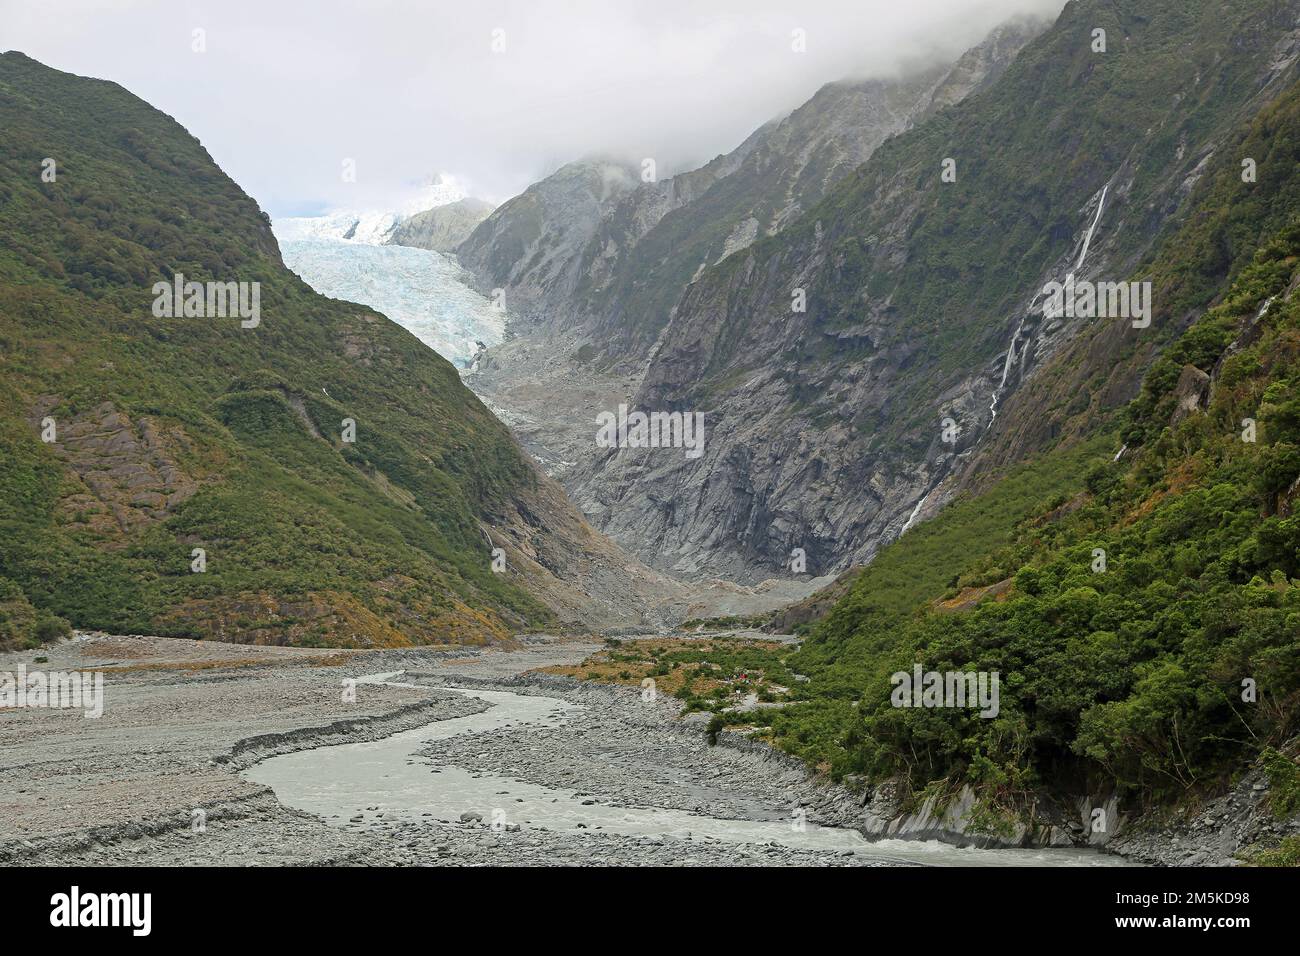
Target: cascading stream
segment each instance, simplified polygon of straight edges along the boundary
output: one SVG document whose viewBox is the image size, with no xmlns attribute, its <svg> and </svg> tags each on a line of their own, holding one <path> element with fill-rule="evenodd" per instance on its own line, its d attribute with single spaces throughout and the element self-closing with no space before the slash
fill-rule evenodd
<svg viewBox="0 0 1300 956">
<path fill-rule="evenodd" d="M 998 403 L 1004 391 L 1012 369 L 1017 360 L 1023 361 L 1028 354 L 1027 350 L 1018 354 L 1017 347 L 1029 313 L 1025 314 L 1017 324 L 1007 350 L 999 383 L 992 393 L 990 404 L 990 428 L 996 419 Z M 1104 185 L 1099 198 L 1095 215 L 1085 234 L 1079 256 L 1074 268 L 1068 273 L 1066 282 L 1071 281 L 1085 261 L 1093 237 L 1101 218 L 1110 182 Z M 948 472 L 945 468 L 944 473 L 927 489 L 914 508 L 899 533 L 900 537 L 912 526 L 928 499 Z"/>
</svg>

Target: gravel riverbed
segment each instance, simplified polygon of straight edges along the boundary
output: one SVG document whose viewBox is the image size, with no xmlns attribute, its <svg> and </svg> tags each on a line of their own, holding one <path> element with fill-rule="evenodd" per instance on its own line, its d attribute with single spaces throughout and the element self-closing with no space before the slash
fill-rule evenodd
<svg viewBox="0 0 1300 956">
<path fill-rule="evenodd" d="M 599 646 L 589 641 L 536 637 L 512 651 L 459 648 L 344 653 L 141 637 L 83 635 L 40 652 L 0 654 L 0 670 L 105 670 L 105 712 L 97 720 L 75 712 L 32 707 L 8 711 L 0 725 L 0 865 L 129 864 L 206 865 L 887 865 L 890 861 L 837 850 L 722 841 L 694 835 L 669 838 L 578 829 L 565 831 L 526 825 L 492 826 L 492 806 L 464 819 L 398 819 L 375 805 L 357 821 L 328 819 L 284 806 L 272 791 L 239 773 L 270 756 L 341 743 L 375 740 L 440 721 L 482 712 L 488 704 L 445 689 L 358 682 L 354 701 L 345 698 L 349 682 L 369 673 L 401 671 L 404 682 L 482 687 L 560 698 L 582 707 L 559 727 L 518 726 L 439 742 L 420 758 L 433 770 L 453 764 L 473 774 L 505 774 L 513 779 L 580 793 L 607 806 L 656 807 L 748 820 L 788 821 L 802 800 L 812 821 L 817 814 L 800 773 L 778 761 L 724 747 L 710 748 L 699 727 L 678 720 L 673 700 L 644 703 L 636 692 L 523 673 L 539 667 L 579 662 Z M 501 803 L 510 801 L 509 785 L 502 785 Z"/>
</svg>

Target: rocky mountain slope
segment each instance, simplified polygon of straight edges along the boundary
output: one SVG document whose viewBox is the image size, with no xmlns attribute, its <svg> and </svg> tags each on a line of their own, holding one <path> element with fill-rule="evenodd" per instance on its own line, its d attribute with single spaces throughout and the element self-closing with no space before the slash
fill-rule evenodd
<svg viewBox="0 0 1300 956">
<path fill-rule="evenodd" d="M 1262 241 L 1288 224 L 1300 204 L 1295 173 L 1299 157 L 1295 140 L 1297 101 L 1293 68 L 1300 56 L 1300 22 L 1278 31 L 1273 55 L 1245 112 L 1259 111 L 1234 130 L 1220 149 L 1206 153 L 1182 189 L 1194 190 L 1181 226 L 1134 275 L 1152 283 L 1153 334 L 1134 336 L 1121 323 L 1099 322 L 1085 324 L 1073 338 L 1054 338 L 1048 330 L 1027 325 L 1015 352 L 1028 369 L 1020 388 L 1010 393 L 977 450 L 932 497 L 935 505 L 960 492 L 987 486 L 1005 467 L 1059 441 L 1085 436 L 1136 394 L 1147 369 L 1251 260 Z M 1114 230 L 1106 228 L 1102 219 L 1094 239 L 1103 254 L 1113 240 Z M 1162 361 L 1168 386 L 1181 373 Z M 1124 436 L 1139 445 L 1142 435 Z"/>
<path fill-rule="evenodd" d="M 617 177 L 601 164 L 573 164 L 503 205 L 458 249 L 462 263 L 478 276 L 483 287 L 504 288 L 510 312 L 509 340 L 489 351 L 468 381 L 509 423 L 524 445 L 603 522 L 611 517 L 592 439 L 595 412 L 633 399 L 664 325 L 687 285 L 705 267 L 744 250 L 749 243 L 777 232 L 813 205 L 888 138 L 995 82 L 1025 43 L 1047 27 L 1045 22 L 1025 19 L 1006 23 L 953 64 L 914 71 L 899 79 L 831 83 L 796 111 L 759 129 L 736 149 L 699 169 L 657 182 L 626 185 L 639 171 L 626 166 Z M 624 523 L 610 521 L 613 534 L 628 533 L 627 546 L 680 571 L 704 567 L 730 575 L 746 574 L 734 561 L 703 565 L 694 556 L 657 551 L 657 541 Z M 775 569 L 770 566 L 749 576 L 754 581 Z"/>
<path fill-rule="evenodd" d="M 1015 834 L 1054 807 L 1074 807 L 1073 840 L 1104 844 L 1117 837 L 1124 851 L 1155 861 L 1296 860 L 1300 791 L 1297 662 L 1300 615 L 1300 526 L 1295 513 L 1300 484 L 1300 221 L 1297 107 L 1300 86 L 1293 85 L 1247 136 L 1284 162 L 1270 201 L 1255 203 L 1232 161 L 1196 191 L 1197 213 L 1162 249 L 1153 270 L 1179 260 L 1183 278 L 1211 281 L 1223 263 L 1186 257 L 1209 219 L 1234 219 L 1237 260 L 1205 308 L 1147 370 L 1138 397 L 1098 424 L 1084 441 L 1064 442 L 959 500 L 882 551 L 871 564 L 840 582 L 798 653 L 782 663 L 810 679 L 770 728 L 804 758 L 901 797 L 902 806 L 951 807 L 989 836 Z M 893 705 L 890 675 L 919 663 L 926 670 L 999 674 L 999 713 L 987 720 L 962 707 L 912 710 Z M 1123 457 L 1113 454 L 1123 435 L 1130 443 Z"/>
<path fill-rule="evenodd" d="M 661 566 L 739 576 L 771 574 L 800 549 L 812 574 L 866 561 L 923 513 L 927 494 L 968 461 L 1009 396 L 1094 321 L 1086 318 L 1045 318 L 1042 290 L 1048 280 L 1124 281 L 1189 214 L 1191 193 L 1213 155 L 1295 78 L 1297 3 L 1242 2 L 1226 13 L 1217 3 L 1077 3 L 1023 51 L 991 87 L 890 140 L 798 222 L 701 272 L 679 301 L 633 400 L 635 408 L 702 411 L 709 432 L 703 456 L 693 460 L 658 449 L 612 448 L 574 470 L 565 483 L 597 525 Z M 1113 335 L 1155 339 L 1161 327 L 1117 318 Z M 1113 388 L 1117 401 L 1135 393 L 1136 376 Z M 1107 31 L 1105 53 L 1095 48 L 1098 29 Z M 792 304 L 801 288 L 807 311 Z"/>
<path fill-rule="evenodd" d="M 392 244 L 416 247 L 441 252 L 451 252 L 472 233 L 475 228 L 492 213 L 495 207 L 487 201 L 471 197 L 467 197 L 417 213 L 404 219 L 395 226 L 386 241 Z"/>
<path fill-rule="evenodd" d="M 554 330 L 579 330 L 599 348 L 605 364 L 640 363 L 686 284 L 697 271 L 782 228 L 823 196 L 827 188 L 857 167 L 884 141 L 941 108 L 956 102 L 994 82 L 1024 44 L 1047 25 L 1040 19 L 1010 20 L 955 63 L 911 69 L 900 78 L 845 81 L 829 84 L 792 113 L 760 128 L 734 150 L 693 171 L 645 182 L 642 167 L 596 160 L 570 164 L 504 204 L 458 249 L 462 263 L 489 285 L 505 288 L 521 332 L 538 325 Z M 560 251 L 569 257 L 566 281 L 557 283 L 551 273 Z"/>
<path fill-rule="evenodd" d="M 580 255 L 603 219 L 619 198 L 637 187 L 638 171 L 628 164 L 600 158 L 569 163 L 498 208 L 456 248 L 461 263 L 478 277 L 485 290 L 504 289 L 509 311 L 527 315 L 542 307 L 542 303 L 566 301 L 578 286 Z"/>
<path fill-rule="evenodd" d="M 690 176 L 692 189 L 682 189 L 676 176 L 664 188 L 683 197 L 639 235 L 613 236 L 604 228 L 584 254 L 585 282 L 576 301 L 563 306 L 577 314 L 583 331 L 598 351 L 602 365 L 640 367 L 688 286 L 703 270 L 747 248 L 758 239 L 775 235 L 822 199 L 830 188 L 867 160 L 882 143 L 943 108 L 975 94 L 997 80 L 1022 47 L 1048 25 L 1041 20 L 1026 18 L 1005 23 L 955 63 L 904 72 L 903 77 L 830 83 L 792 113 L 759 129 L 740 148 Z M 643 188 L 624 198 L 610 218 L 613 223 L 633 219 L 650 190 Z M 707 189 L 698 188 L 703 174 L 712 177 Z"/>
<path fill-rule="evenodd" d="M 646 606 L 645 592 L 673 588 L 594 532 L 462 383 L 455 369 L 411 335 L 372 310 L 320 296 L 284 268 L 268 219 L 179 124 L 114 84 L 59 73 L 17 52 L 0 57 L 0 548 L 0 638 L 10 643 L 37 641 L 73 626 L 252 642 L 358 646 L 501 641 L 517 629 L 561 623 L 636 624 Z M 160 296 L 184 275 L 185 281 L 247 284 L 219 290 L 185 286 L 173 312 Z M 494 572 L 493 548 L 505 553 Z"/>
</svg>

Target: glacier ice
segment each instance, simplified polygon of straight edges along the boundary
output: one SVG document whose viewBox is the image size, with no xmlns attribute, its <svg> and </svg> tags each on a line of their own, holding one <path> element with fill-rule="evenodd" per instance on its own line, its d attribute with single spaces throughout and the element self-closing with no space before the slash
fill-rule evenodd
<svg viewBox="0 0 1300 956">
<path fill-rule="evenodd" d="M 489 347 L 502 341 L 504 316 L 467 284 L 468 275 L 451 257 L 432 251 L 393 245 L 377 245 L 320 238 L 282 240 L 281 249 L 285 264 L 316 290 L 331 297 L 361 303 L 391 318 L 459 368 L 467 368 L 478 350 L 478 341 Z"/>
<path fill-rule="evenodd" d="M 490 347 L 502 341 L 505 317 L 468 285 L 469 276 L 451 256 L 428 250 L 383 244 L 394 226 L 411 214 L 462 198 L 463 194 L 454 184 L 438 181 L 427 184 L 397 211 L 373 210 L 336 210 L 317 217 L 275 219 L 273 226 L 286 265 L 317 291 L 334 298 L 361 303 L 390 317 L 459 368 L 468 368 L 482 344 Z"/>
</svg>

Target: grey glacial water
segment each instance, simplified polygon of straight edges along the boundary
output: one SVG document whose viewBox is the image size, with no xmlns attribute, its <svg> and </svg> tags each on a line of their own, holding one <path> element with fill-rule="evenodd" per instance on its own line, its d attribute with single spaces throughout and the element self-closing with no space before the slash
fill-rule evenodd
<svg viewBox="0 0 1300 956">
<path fill-rule="evenodd" d="M 558 698 L 474 689 L 441 688 L 490 703 L 488 711 L 440 721 L 375 741 L 335 745 L 272 757 L 243 771 L 246 778 L 272 788 L 282 804 L 318 815 L 337 826 L 371 807 L 379 807 L 389 820 L 458 820 L 465 811 L 477 812 L 490 823 L 496 810 L 502 823 L 579 834 L 599 830 L 630 836 L 756 844 L 774 843 L 800 849 L 859 854 L 875 858 L 939 865 L 994 866 L 1039 865 L 1115 865 L 1121 861 L 1085 851 L 992 850 L 962 849 L 935 841 L 867 840 L 855 830 L 804 824 L 800 830 L 789 821 L 732 820 L 665 808 L 628 808 L 577 797 L 573 792 L 543 787 L 500 775 L 471 773 L 455 767 L 434 768 L 416 754 L 427 742 L 465 734 L 484 734 L 516 725 L 556 726 L 583 708 Z M 418 686 L 392 681 L 397 673 L 362 677 L 361 682 Z"/>
</svg>

